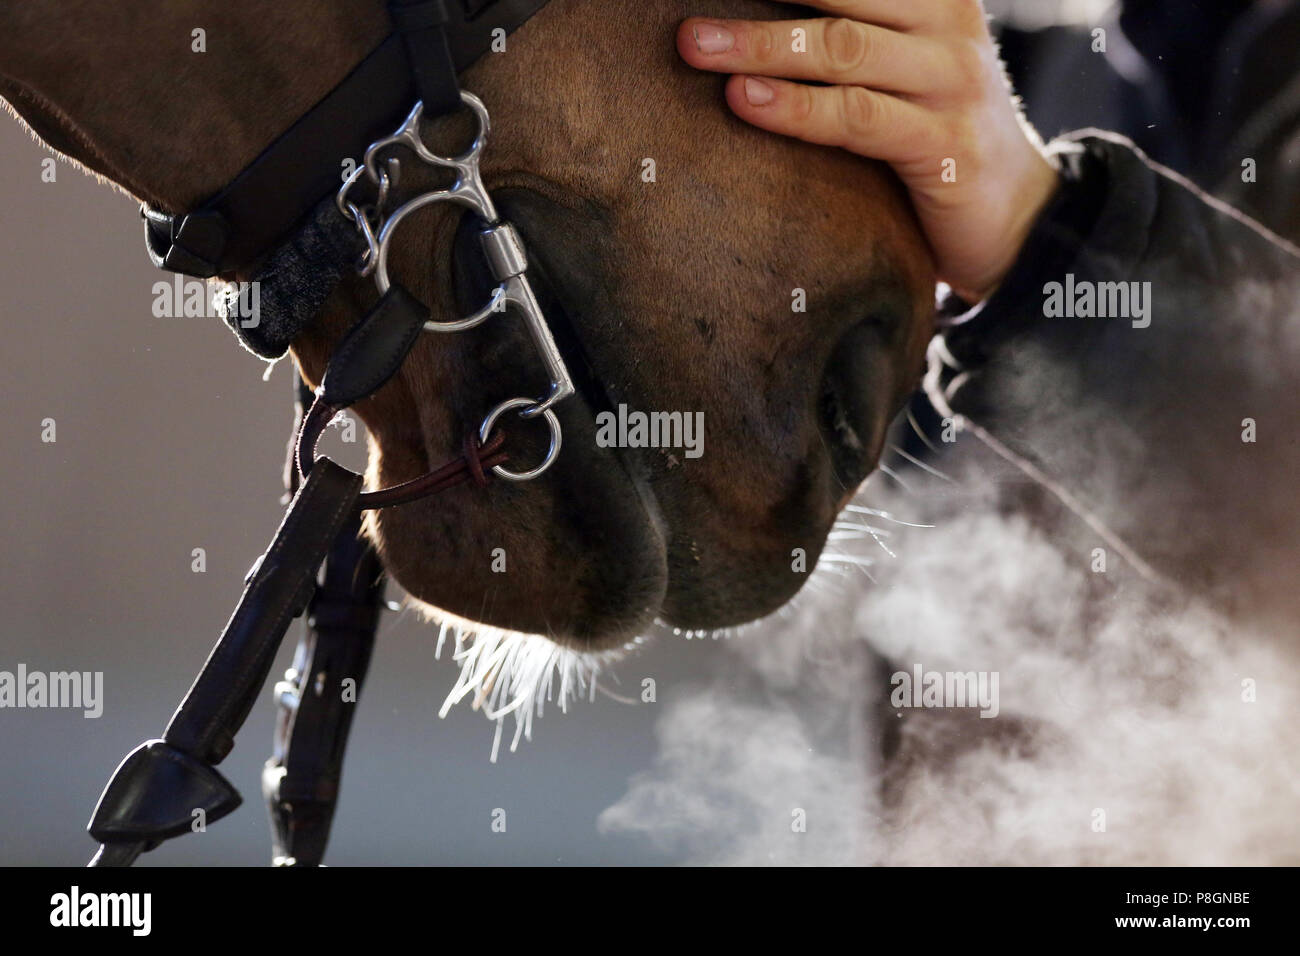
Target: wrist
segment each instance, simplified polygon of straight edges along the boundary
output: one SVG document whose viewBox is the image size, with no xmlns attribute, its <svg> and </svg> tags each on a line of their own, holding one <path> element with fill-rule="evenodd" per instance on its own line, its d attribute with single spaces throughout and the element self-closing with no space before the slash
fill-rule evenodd
<svg viewBox="0 0 1300 956">
<path fill-rule="evenodd" d="M 1110 205 L 1111 175 L 1105 152 L 1067 138 L 1053 143 L 1050 154 L 1056 162 L 1056 182 L 1046 204 L 1032 222 L 1022 249 L 1001 281 L 981 300 L 970 300 L 970 308 L 961 314 L 961 302 L 951 302 L 939 322 L 952 357 L 966 370 L 978 369 L 1008 340 L 1021 335 L 1041 321 L 1044 283 L 1058 280 L 1069 271 L 1088 273 L 1092 268 L 1086 255 L 1099 220 Z"/>
<path fill-rule="evenodd" d="M 1027 170 L 1017 178 L 1017 185 L 1011 205 L 1013 214 L 996 239 L 995 246 L 999 251 L 998 258 L 979 280 L 951 284 L 954 291 L 964 299 L 972 303 L 979 303 L 987 300 L 997 291 L 1020 257 L 1026 242 L 1043 213 L 1058 194 L 1063 183 L 1059 165 L 1055 158 L 1034 148 L 1033 158 Z"/>
</svg>

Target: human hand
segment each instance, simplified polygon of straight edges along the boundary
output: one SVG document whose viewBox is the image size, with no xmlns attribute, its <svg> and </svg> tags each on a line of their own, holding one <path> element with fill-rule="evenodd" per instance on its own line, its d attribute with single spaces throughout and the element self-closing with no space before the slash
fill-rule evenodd
<svg viewBox="0 0 1300 956">
<path fill-rule="evenodd" d="M 812 20 L 754 21 L 689 18 L 681 24 L 676 41 L 682 58 L 699 69 L 735 74 L 726 85 L 727 104 L 741 118 L 764 129 L 889 162 L 907 187 L 936 260 L 939 276 L 967 300 L 981 301 L 996 289 L 1015 261 L 1038 215 L 1058 188 L 1057 172 L 1011 94 L 979 0 L 808 0 L 808 4 L 837 16 Z M 822 88 L 791 80 L 827 83 Z"/>
</svg>

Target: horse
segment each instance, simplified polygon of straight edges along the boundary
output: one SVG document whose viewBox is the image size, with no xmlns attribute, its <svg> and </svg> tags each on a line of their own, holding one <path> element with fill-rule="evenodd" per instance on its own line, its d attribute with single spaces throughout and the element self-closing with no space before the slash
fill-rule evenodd
<svg viewBox="0 0 1300 956">
<path fill-rule="evenodd" d="M 543 661 L 596 660 L 623 652 L 656 622 L 696 633 L 757 620 L 784 606 L 808 580 L 836 519 L 880 459 L 887 428 L 919 383 L 932 328 L 934 265 L 902 189 L 887 167 L 848 154 L 762 134 L 718 109 L 721 80 L 686 68 L 672 48 L 673 27 L 688 14 L 780 17 L 783 5 L 752 0 L 707 3 L 553 0 L 460 77 L 492 112 L 492 149 L 484 154 L 481 176 L 499 208 L 522 234 L 547 322 L 558 328 L 579 395 L 557 411 L 567 439 L 553 469 L 527 486 L 501 482 L 367 512 L 364 530 L 387 572 L 432 619 L 550 647 Z M 0 95 L 48 147 L 161 213 L 180 213 L 216 193 L 357 67 L 391 30 L 382 0 L 330 8 L 295 0 L 252 12 L 207 0 L 185 7 L 108 9 L 64 0 L 43 0 L 0 11 Z M 453 337 L 421 336 L 394 378 L 355 406 L 370 435 L 369 485 L 390 486 L 414 479 L 460 448 L 466 427 L 520 386 L 543 387 L 526 354 L 527 330 L 503 320 Z M 386 267 L 437 316 L 466 313 L 478 291 L 467 267 L 467 218 L 439 206 L 407 226 Z M 307 386 L 318 389 L 340 344 L 377 300 L 372 283 L 350 274 L 331 290 L 315 320 L 291 342 L 291 357 Z M 698 451 L 602 439 L 598 420 L 613 411 L 700 421 Z M 424 124 L 427 142 L 457 143 L 473 134 L 465 114 Z M 511 458 L 540 457 L 539 435 L 511 425 Z M 400 186 L 415 191 L 431 182 L 431 171 L 407 168 Z M 507 682 L 495 663 L 475 675 L 480 683 Z M 253 280 L 242 268 L 222 278 Z"/>
<path fill-rule="evenodd" d="M 783 605 L 804 583 L 832 523 L 879 458 L 886 427 L 919 381 L 933 301 L 933 267 L 906 201 L 888 169 L 838 151 L 765 136 L 718 109 L 719 82 L 677 62 L 670 29 L 689 13 L 777 18 L 781 4 L 554 0 L 509 38 L 506 52 L 484 57 L 462 79 L 491 107 L 495 137 L 482 174 L 546 279 L 548 307 L 573 326 L 591 376 L 585 408 L 566 409 L 567 452 L 546 479 L 525 488 L 504 486 L 374 513 L 366 525 L 388 571 L 414 599 L 438 611 L 593 652 L 622 647 L 657 620 L 697 631 L 751 621 Z M 108 9 L 53 0 L 13 6 L 0 15 L 1 94 L 48 145 L 155 208 L 180 211 L 214 193 L 352 69 L 388 29 L 380 0 L 328 9 L 300 0 L 244 13 L 214 1 L 167 8 Z M 372 436 L 369 480 L 386 485 L 411 478 L 452 452 L 483 401 L 530 372 L 509 358 L 523 333 L 502 322 L 454 341 L 425 337 L 397 377 L 356 409 Z M 457 216 L 436 209 L 408 229 L 392 268 L 435 313 L 457 312 Z M 598 448 L 592 400 L 636 410 L 702 414 L 709 442 L 697 460 L 661 449 Z M 348 277 L 291 349 L 305 379 L 316 386 L 333 348 L 374 297 L 363 279 Z M 455 136 L 454 119 L 427 132 L 431 140 Z M 195 28 L 206 30 L 206 53 L 190 49 Z M 492 571 L 497 548 L 507 556 L 507 574 Z"/>
</svg>

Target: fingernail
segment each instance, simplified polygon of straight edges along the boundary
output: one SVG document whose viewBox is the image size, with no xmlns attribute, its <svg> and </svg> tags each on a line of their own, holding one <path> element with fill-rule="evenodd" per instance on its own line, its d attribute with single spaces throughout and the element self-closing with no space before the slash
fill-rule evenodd
<svg viewBox="0 0 1300 956">
<path fill-rule="evenodd" d="M 734 37 L 731 32 L 723 27 L 710 24 L 694 27 L 694 34 L 698 50 L 705 54 L 718 54 L 730 51 L 734 45 Z"/>
<path fill-rule="evenodd" d="M 762 81 L 752 77 L 746 77 L 744 85 L 746 98 L 751 105 L 758 106 L 767 105 L 775 99 L 776 93 L 772 86 Z"/>
</svg>

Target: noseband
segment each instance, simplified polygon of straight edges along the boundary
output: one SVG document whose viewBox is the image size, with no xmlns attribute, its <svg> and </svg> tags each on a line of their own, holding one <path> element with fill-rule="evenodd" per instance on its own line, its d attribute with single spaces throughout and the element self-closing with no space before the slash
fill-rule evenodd
<svg viewBox="0 0 1300 956">
<path fill-rule="evenodd" d="M 282 285 L 283 277 L 309 271 L 316 288 L 350 268 L 374 280 L 380 299 L 335 348 L 316 393 L 299 386 L 298 416 L 286 479 L 292 498 L 273 540 L 249 573 L 241 599 L 205 664 L 160 739 L 145 741 L 122 760 L 102 794 L 88 829 L 100 845 L 91 866 L 127 865 L 168 838 L 199 829 L 236 809 L 242 797 L 214 767 L 228 754 L 266 679 L 290 622 L 305 613 L 308 620 L 291 668 L 274 689 L 279 708 L 274 753 L 261 780 L 273 827 L 273 863 L 318 866 L 326 848 L 352 715 L 370 658 L 383 601 L 384 575 L 376 554 L 360 535 L 360 512 L 410 503 L 467 482 L 486 486 L 491 476 L 520 483 L 537 478 L 557 461 L 563 438 L 555 407 L 575 390 L 526 274 L 528 263 L 522 239 L 511 224 L 501 219 L 481 178 L 480 163 L 491 128 L 484 102 L 459 88 L 457 75 L 542 8 L 547 0 L 388 0 L 395 32 L 225 188 L 192 212 L 174 215 L 143 208 L 147 247 L 156 266 L 205 278 L 252 270 L 272 286 L 273 319 L 254 330 L 231 323 L 248 348 L 268 358 L 280 357 L 329 292 Z M 551 382 L 547 395 L 503 399 L 468 433 L 459 457 L 406 483 L 362 493 L 362 478 L 315 452 L 318 439 L 336 414 L 377 391 L 397 372 L 422 332 L 450 333 L 472 329 L 512 310 L 521 317 Z M 415 211 L 441 202 L 462 206 L 485 223 L 478 238 L 497 288 L 486 305 L 464 319 L 440 319 L 390 275 L 389 259 L 397 227 Z M 509 471 L 498 422 L 512 411 L 525 421 L 541 419 L 550 431 L 544 459 L 529 470 Z M 450 158 L 429 151 L 421 137 L 421 123 L 463 108 L 475 116 L 478 130 L 467 152 Z M 453 183 L 389 208 L 404 161 L 453 175 Z M 342 188 L 336 188 L 340 156 L 363 157 Z"/>
</svg>

